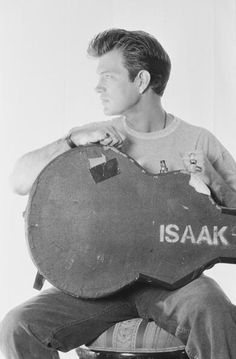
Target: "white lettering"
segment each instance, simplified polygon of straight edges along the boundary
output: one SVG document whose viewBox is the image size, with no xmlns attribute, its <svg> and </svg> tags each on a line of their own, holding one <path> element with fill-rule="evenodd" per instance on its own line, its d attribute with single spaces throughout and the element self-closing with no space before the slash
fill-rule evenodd
<svg viewBox="0 0 236 359">
<path fill-rule="evenodd" d="M 197 240 L 197 244 L 199 244 L 203 242 L 207 242 L 207 244 L 212 245 L 212 240 L 207 226 L 203 226 L 201 230 Z"/>
<path fill-rule="evenodd" d="M 184 232 L 180 241 L 181 243 L 185 243 L 187 239 L 188 240 L 189 239 L 193 244 L 196 243 L 196 242 L 193 232 L 191 225 L 187 225 L 185 228 Z"/>
<path fill-rule="evenodd" d="M 164 242 L 164 238 L 165 226 L 164 225 L 160 225 L 160 242 Z"/>
<path fill-rule="evenodd" d="M 223 226 L 219 231 L 217 226 L 214 226 L 213 229 L 213 243 L 214 245 L 218 245 L 219 244 L 219 240 L 221 241 L 223 245 L 229 245 L 228 241 L 227 240 L 224 236 L 224 232 L 226 231 L 227 227 L 228 226 Z"/>
<path fill-rule="evenodd" d="M 176 231 L 179 231 L 179 227 L 177 225 L 173 224 L 170 224 L 166 226 L 166 233 L 168 236 L 165 236 L 165 240 L 168 242 L 173 243 L 178 242 L 179 238 L 178 232 L 177 234 Z M 172 237 L 168 237 L 170 236 L 171 236 Z"/>
<path fill-rule="evenodd" d="M 211 227 L 212 231 L 211 233 L 207 225 L 201 227 L 198 237 L 196 237 L 194 233 L 191 225 L 186 225 L 183 232 L 182 237 L 181 235 L 179 226 L 175 224 L 170 224 L 166 225 L 162 224 L 160 227 L 160 242 L 176 243 L 176 242 L 180 241 L 180 243 L 185 244 L 189 242 L 193 244 L 200 244 L 204 243 L 210 245 L 221 245 L 228 246 L 229 242 L 225 236 L 225 233 L 228 227 L 223 225 L 220 229 L 216 226 Z"/>
</svg>

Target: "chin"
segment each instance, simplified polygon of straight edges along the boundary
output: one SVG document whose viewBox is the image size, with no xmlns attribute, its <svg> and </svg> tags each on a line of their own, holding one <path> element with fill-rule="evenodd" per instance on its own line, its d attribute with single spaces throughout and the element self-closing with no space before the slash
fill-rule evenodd
<svg viewBox="0 0 236 359">
<path fill-rule="evenodd" d="M 114 116 L 121 115 L 122 111 L 115 110 L 113 109 L 104 108 L 103 112 L 104 112 L 105 115 L 110 116 Z"/>
</svg>

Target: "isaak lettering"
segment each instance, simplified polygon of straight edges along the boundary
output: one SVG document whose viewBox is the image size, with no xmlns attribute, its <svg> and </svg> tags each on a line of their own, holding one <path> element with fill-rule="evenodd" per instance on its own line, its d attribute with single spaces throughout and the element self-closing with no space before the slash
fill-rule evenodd
<svg viewBox="0 0 236 359">
<path fill-rule="evenodd" d="M 176 243 L 177 242 L 184 244 L 187 243 L 201 245 L 199 244 L 216 245 L 222 245 L 226 246 L 230 244 L 224 236 L 228 226 L 224 226 L 220 228 L 217 226 L 213 226 L 209 228 L 207 225 L 201 227 L 199 232 L 194 231 L 191 225 L 186 225 L 182 231 L 177 224 L 170 224 L 164 225 L 163 223 L 160 227 L 160 242 Z"/>
</svg>

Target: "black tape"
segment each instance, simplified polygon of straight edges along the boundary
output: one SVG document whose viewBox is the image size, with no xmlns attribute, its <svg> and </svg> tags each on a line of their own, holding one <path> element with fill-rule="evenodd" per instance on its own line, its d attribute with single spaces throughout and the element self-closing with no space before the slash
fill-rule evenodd
<svg viewBox="0 0 236 359">
<path fill-rule="evenodd" d="M 118 162 L 116 158 L 112 158 L 114 159 L 108 160 L 108 161 L 91 168 L 90 171 L 91 174 L 95 182 L 98 183 L 106 180 L 119 174 L 120 172 L 119 165 L 118 167 Z"/>
</svg>

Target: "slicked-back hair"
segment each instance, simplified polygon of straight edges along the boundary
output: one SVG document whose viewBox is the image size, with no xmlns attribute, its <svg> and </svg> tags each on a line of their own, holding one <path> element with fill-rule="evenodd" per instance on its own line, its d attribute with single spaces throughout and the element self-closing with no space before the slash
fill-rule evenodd
<svg viewBox="0 0 236 359">
<path fill-rule="evenodd" d="M 95 57 L 99 57 L 115 49 L 121 51 L 124 61 L 124 65 L 128 71 L 130 80 L 133 81 L 141 70 L 147 70 L 150 74 L 151 79 L 149 85 L 156 94 L 162 96 L 169 78 L 171 66 L 170 58 L 157 39 L 148 33 L 143 31 L 131 31 L 113 28 L 102 32 L 96 35 L 91 41 L 87 50 L 88 54 Z"/>
</svg>

